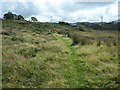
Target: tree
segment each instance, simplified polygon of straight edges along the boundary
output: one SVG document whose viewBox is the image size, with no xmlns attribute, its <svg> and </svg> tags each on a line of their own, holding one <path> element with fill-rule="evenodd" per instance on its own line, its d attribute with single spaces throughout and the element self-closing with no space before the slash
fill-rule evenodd
<svg viewBox="0 0 120 90">
<path fill-rule="evenodd" d="M 23 16 L 22 15 L 18 15 L 14 14 L 13 13 L 9 11 L 8 13 L 4 14 L 4 17 L 2 17 L 6 19 L 19 20 L 25 20 Z"/>
<path fill-rule="evenodd" d="M 25 20 L 23 16 L 22 15 L 18 15 L 18 20 Z"/>
<path fill-rule="evenodd" d="M 70 25 L 68 22 L 60 21 L 59 20 L 59 24 Z"/>
<path fill-rule="evenodd" d="M 12 12 L 9 11 L 6 15 L 5 13 L 3 18 L 8 19 L 14 19 L 14 14 L 13 16 Z"/>
<path fill-rule="evenodd" d="M 13 16 L 14 20 L 18 20 L 18 16 L 15 14 L 13 14 Z"/>
<path fill-rule="evenodd" d="M 38 21 L 36 17 L 31 17 L 31 21 Z"/>
</svg>

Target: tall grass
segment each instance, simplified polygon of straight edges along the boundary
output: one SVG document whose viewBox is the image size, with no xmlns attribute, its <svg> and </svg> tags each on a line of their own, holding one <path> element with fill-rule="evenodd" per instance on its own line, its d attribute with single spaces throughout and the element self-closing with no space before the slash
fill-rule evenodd
<svg viewBox="0 0 120 90">
<path fill-rule="evenodd" d="M 7 21 L 3 21 L 3 33 L 0 34 L 3 36 L 2 49 L 3 63 L 2 61 L 3 67 L 3 72 L 2 79 L 3 83 L 3 88 L 117 88 L 119 84 L 118 79 L 119 81 L 118 74 L 118 64 L 119 60 L 118 59 L 117 42 L 115 42 L 116 38 L 116 33 L 110 32 L 96 31 L 94 30 L 90 32 L 86 32 L 86 29 L 84 32 L 77 29 L 79 28 L 75 27 L 71 27 L 66 25 L 53 24 L 47 23 L 38 23 L 23 21 L 13 21 L 5 20 Z M 111 44 L 112 45 L 108 46 L 106 41 L 110 42 Z M 67 36 L 68 33 L 68 38 Z M 107 37 L 110 36 L 109 38 Z"/>
<path fill-rule="evenodd" d="M 70 33 L 70 35 L 67 35 L 71 38 L 72 38 L 74 46 L 76 44 L 83 45 L 87 45 L 92 44 L 92 41 L 88 38 L 87 38 L 79 33 L 75 32 L 74 32 Z"/>
</svg>

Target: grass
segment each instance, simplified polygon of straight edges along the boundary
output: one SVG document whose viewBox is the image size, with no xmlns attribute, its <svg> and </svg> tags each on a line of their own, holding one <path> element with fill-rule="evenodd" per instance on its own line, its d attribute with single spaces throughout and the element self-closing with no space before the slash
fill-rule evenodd
<svg viewBox="0 0 120 90">
<path fill-rule="evenodd" d="M 2 59 L 3 74 L 2 81 L 3 88 L 117 88 L 119 87 L 118 68 L 119 64 L 118 57 L 117 45 L 112 43 L 118 41 L 117 40 L 117 32 L 115 31 L 102 31 L 90 30 L 90 32 L 86 31 L 78 31 L 78 27 L 72 27 L 65 25 L 54 24 L 46 23 L 28 22 L 20 21 L 11 21 L 3 20 L 3 29 L 1 34 L 3 39 L 2 46 L 2 53 L 3 61 Z M 73 44 L 74 40 L 72 39 L 71 32 L 75 35 L 75 40 L 76 38 L 78 39 L 78 43 Z M 106 40 L 111 43 L 113 44 L 107 45 L 107 44 Z"/>
</svg>

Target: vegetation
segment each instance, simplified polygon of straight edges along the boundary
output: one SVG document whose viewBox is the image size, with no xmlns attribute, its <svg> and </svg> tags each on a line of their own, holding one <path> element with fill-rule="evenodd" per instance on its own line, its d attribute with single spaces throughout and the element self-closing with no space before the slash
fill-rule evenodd
<svg viewBox="0 0 120 90">
<path fill-rule="evenodd" d="M 114 30 L 119 30 L 119 24 L 118 26 L 119 23 L 110 22 L 108 23 L 93 23 L 87 24 L 84 26 L 97 30 L 109 30 L 107 31 Z"/>
<path fill-rule="evenodd" d="M 17 20 L 8 20 L 4 19 L 3 21 L 2 19 L 2 25 L 3 29 L 0 35 L 3 39 L 2 44 L 2 56 L 3 58 L 2 63 L 3 75 L 2 80 L 2 84 L 3 88 L 119 88 L 118 68 L 119 64 L 118 55 L 118 39 L 117 41 L 118 36 L 118 32 L 114 30 L 113 31 L 97 30 L 93 30 L 88 28 L 84 26 L 73 27 L 68 25 L 57 24 L 51 23 L 47 23 L 33 22 Z M 84 31 L 78 30 L 80 29 L 85 29 Z"/>
<path fill-rule="evenodd" d="M 24 20 L 24 17 L 22 15 L 18 15 L 14 14 L 13 13 L 9 11 L 8 13 L 4 14 L 4 17 L 2 17 L 6 19 L 17 20 Z"/>
<path fill-rule="evenodd" d="M 68 22 L 60 21 L 59 20 L 59 24 L 66 25 L 70 25 Z"/>
<path fill-rule="evenodd" d="M 78 28 L 80 31 L 87 31 L 87 28 L 83 25 L 79 25 Z"/>
<path fill-rule="evenodd" d="M 13 14 L 10 12 L 6 13 L 8 14 L 4 14 L 4 18 L 7 19 L 13 19 Z"/>
<path fill-rule="evenodd" d="M 38 21 L 37 18 L 33 17 L 31 17 L 31 21 Z"/>
</svg>

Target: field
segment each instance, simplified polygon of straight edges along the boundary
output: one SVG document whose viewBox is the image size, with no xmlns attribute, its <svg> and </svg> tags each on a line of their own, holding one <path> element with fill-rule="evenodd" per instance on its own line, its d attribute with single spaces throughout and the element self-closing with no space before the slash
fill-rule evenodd
<svg viewBox="0 0 120 90">
<path fill-rule="evenodd" d="M 66 25 L 46 23 L 32 22 L 25 21 L 9 20 L 2 20 L 2 26 L 3 28 L 0 37 L 2 36 L 2 68 L 3 72 L 2 83 L 3 88 L 117 88 L 119 87 L 118 68 L 119 64 L 118 57 L 118 34 L 117 30 L 94 30 L 90 28 L 85 28 L 84 26 L 84 30 L 81 30 L 82 26 L 76 27 L 74 27 Z"/>
</svg>

